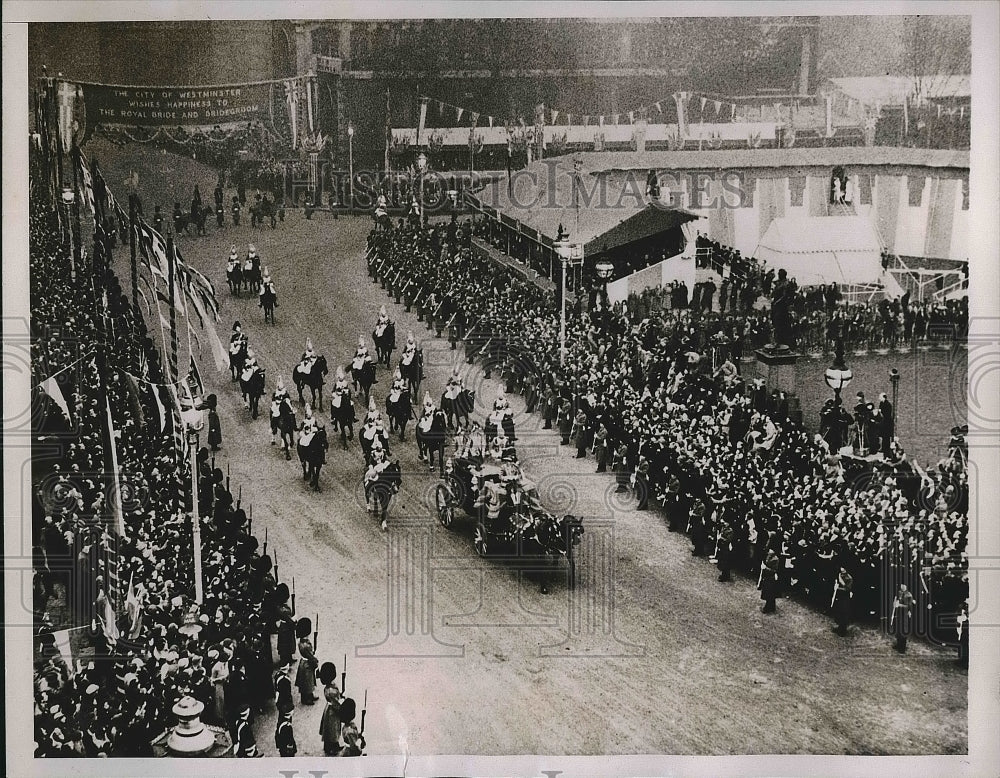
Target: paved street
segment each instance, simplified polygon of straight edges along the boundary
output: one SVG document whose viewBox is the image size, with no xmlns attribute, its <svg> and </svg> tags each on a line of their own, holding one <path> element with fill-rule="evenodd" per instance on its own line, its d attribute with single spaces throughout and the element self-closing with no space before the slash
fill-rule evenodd
<svg viewBox="0 0 1000 778">
<path fill-rule="evenodd" d="M 224 442 L 216 465 L 230 466 L 234 491 L 241 484 L 243 505 L 252 505 L 254 532 L 276 556 L 281 580 L 295 584 L 298 616 L 319 617 L 318 657 L 341 666 L 347 653 L 347 694 L 361 703 L 368 689 L 367 737 L 369 754 L 519 754 L 960 753 L 966 751 L 966 675 L 954 666 L 951 655 L 916 641 L 902 658 L 876 630 L 854 627 L 847 639 L 832 634 L 830 617 L 789 600 L 779 600 L 777 615 L 762 616 L 754 580 L 718 584 L 714 565 L 691 556 L 687 538 L 669 533 L 657 512 L 635 513 L 633 500 L 615 500 L 613 475 L 595 474 L 593 460 L 577 460 L 514 396 L 519 453 L 550 511 L 585 516 L 576 590 L 569 592 L 564 575 L 550 578 L 550 594 L 541 594 L 537 574 L 474 555 L 471 519 L 449 532 L 437 524 L 432 505 L 437 476 L 418 461 L 410 427 L 406 443 L 392 443 L 405 469 L 403 489 L 391 506 L 387 534 L 363 507 L 361 450 L 355 440 L 345 453 L 334 438 L 318 495 L 303 483 L 299 466 L 270 445 L 267 419 L 251 421 L 227 372 L 215 374 L 207 348 L 199 361 L 208 391 L 218 392 Z M 402 345 L 410 328 L 424 347 L 428 389 L 436 402 L 457 355 L 367 278 L 362 257 L 370 220 L 290 213 L 278 230 L 251 231 L 248 224 L 178 241 L 185 258 L 211 277 L 219 290 L 224 318 L 218 334 L 226 342 L 233 319 L 239 319 L 268 375 L 269 393 L 279 373 L 288 383 L 308 335 L 332 367 L 349 362 L 360 333 L 369 342 L 379 305 L 386 303 Z M 243 254 L 254 241 L 278 286 L 277 326 L 265 325 L 255 296 L 230 297 L 223 265 L 232 241 Z M 320 753 L 320 705 L 296 708 L 294 722 L 300 755 Z M 468 383 L 478 389 L 479 419 L 500 387 L 464 362 Z M 273 755 L 273 712 L 258 723 L 258 744 Z M 382 367 L 374 393 L 381 409 L 390 378 Z M 201 180 L 203 196 L 215 185 Z"/>
</svg>

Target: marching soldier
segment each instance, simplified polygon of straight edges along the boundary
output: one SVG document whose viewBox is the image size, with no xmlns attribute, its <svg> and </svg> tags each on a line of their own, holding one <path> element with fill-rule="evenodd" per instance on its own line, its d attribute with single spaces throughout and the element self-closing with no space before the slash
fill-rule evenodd
<svg viewBox="0 0 1000 778">
<path fill-rule="evenodd" d="M 845 567 L 841 566 L 837 579 L 834 585 L 833 595 L 831 604 L 836 622 L 835 633 L 841 636 L 847 636 L 847 628 L 850 616 L 850 602 L 853 595 L 853 578 L 847 571 Z"/>
<path fill-rule="evenodd" d="M 249 704 L 244 704 L 239 713 L 235 731 L 235 740 L 233 746 L 233 752 L 236 757 L 243 758 L 258 758 L 263 756 L 257 747 L 250 721 L 250 708 Z"/>
<path fill-rule="evenodd" d="M 275 734 L 275 745 L 281 757 L 294 757 L 297 753 L 297 745 L 294 738 L 294 734 L 292 724 L 292 708 L 279 712 Z"/>
<path fill-rule="evenodd" d="M 575 439 L 577 451 L 576 458 L 578 459 L 585 458 L 587 447 L 587 435 L 586 433 L 587 419 L 586 413 L 582 409 L 577 412 L 575 419 L 572 432 L 570 437 Z"/>
<path fill-rule="evenodd" d="M 337 756 L 348 757 L 361 756 L 366 745 L 364 737 L 353 722 L 356 715 L 356 702 L 351 698 L 345 698 L 341 704 L 339 712 L 339 719 L 341 723 L 341 737 L 344 745 L 338 750 Z"/>
<path fill-rule="evenodd" d="M 291 659 L 283 659 L 283 663 L 275 673 L 276 708 L 279 714 L 294 709 L 294 704 L 292 693 L 292 683 L 289 675 L 291 668 Z"/>
</svg>

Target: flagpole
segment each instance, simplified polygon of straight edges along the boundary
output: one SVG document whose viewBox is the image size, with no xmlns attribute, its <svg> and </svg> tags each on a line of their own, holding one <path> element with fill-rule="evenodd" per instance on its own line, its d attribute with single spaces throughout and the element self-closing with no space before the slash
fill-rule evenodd
<svg viewBox="0 0 1000 778">
<path fill-rule="evenodd" d="M 167 383 L 175 388 L 178 381 L 178 350 L 176 317 L 175 270 L 176 259 L 175 255 L 174 238 L 172 232 L 168 232 L 166 239 L 166 249 L 168 269 L 170 344 L 170 351 L 168 355 L 168 374 Z M 179 445 L 175 450 L 175 456 L 179 459 L 181 454 Z"/>
<path fill-rule="evenodd" d="M 135 221 L 136 215 L 135 193 L 129 193 L 129 219 L 131 284 L 132 288 L 133 332 L 137 356 L 141 354 L 141 346 L 139 340 L 141 313 L 138 302 L 139 297 L 137 251 L 137 241 Z"/>
<path fill-rule="evenodd" d="M 386 107 L 385 130 L 384 170 L 387 178 L 389 174 L 389 156 L 391 132 L 390 109 L 390 89 L 388 85 L 386 88 Z"/>
</svg>

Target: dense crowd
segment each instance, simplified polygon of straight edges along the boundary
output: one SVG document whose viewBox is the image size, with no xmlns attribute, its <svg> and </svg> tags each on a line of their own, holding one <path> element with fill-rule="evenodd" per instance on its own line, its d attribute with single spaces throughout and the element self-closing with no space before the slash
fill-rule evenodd
<svg viewBox="0 0 1000 778">
<path fill-rule="evenodd" d="M 371 273 L 413 283 L 414 293 L 438 301 L 455 339 L 464 337 L 469 358 L 482 357 L 487 373 L 500 370 L 510 390 L 524 393 L 528 411 L 539 411 L 558 427 L 565 444 L 574 438 L 580 457 L 594 451 L 601 471 L 609 458 L 618 475 L 619 491 L 633 489 L 642 510 L 651 497 L 662 503 L 672 529 L 689 532 L 696 555 L 712 556 L 723 568 L 744 567 L 753 576 L 762 564 L 775 569 L 776 585 L 825 606 L 842 567 L 853 577 L 855 611 L 864 616 L 886 612 L 885 569 L 907 583 L 936 614 L 958 614 L 967 595 L 967 530 L 968 484 L 960 429 L 946 459 L 926 473 L 905 456 L 894 438 L 874 465 L 847 458 L 789 418 L 787 402 L 778 392 L 768 394 L 761 381 L 746 382 L 724 349 L 710 359 L 708 353 L 727 321 L 723 315 L 640 307 L 633 300 L 592 315 L 577 306 L 568 318 L 565 360 L 560 360 L 559 313 L 552 295 L 476 254 L 468 244 L 469 228 L 455 223 L 422 230 L 401 222 L 397 227 L 371 233 Z"/>
<path fill-rule="evenodd" d="M 177 701 L 190 696 L 204 704 L 203 720 L 229 733 L 235 756 L 260 756 L 252 720 L 272 704 L 280 714 L 274 743 L 282 755 L 293 755 L 291 670 L 296 652 L 299 657 L 294 678 L 304 705 L 316 701 L 317 676 L 322 680 L 324 750 L 330 755 L 359 755 L 364 742 L 353 723 L 354 702 L 342 696 L 332 664 L 318 665 L 308 619 L 295 620 L 294 597 L 278 579 L 272 559 L 253 536 L 250 520 L 206 447 L 196 451 L 204 585 L 203 604 L 195 604 L 190 473 L 186 459 L 160 424 L 156 393 L 166 380 L 156 349 L 108 265 L 117 237 L 100 232 L 91 252 L 72 258 L 34 159 L 30 208 L 30 249 L 33 383 L 38 386 L 57 373 L 61 391 L 47 390 L 65 398 L 69 419 L 56 402 L 41 403 L 33 421 L 37 456 L 33 458 L 34 618 L 34 735 L 36 756 L 153 756 L 153 742 L 177 722 L 172 710 Z M 108 506 L 112 491 L 104 418 L 112 418 L 122 497 L 124 534 L 115 533 Z M 70 647 L 57 643 L 57 633 L 76 623 Z"/>
<path fill-rule="evenodd" d="M 914 302 L 910 294 L 868 302 L 848 302 L 836 283 L 799 288 L 791 278 L 792 290 L 789 301 L 798 347 L 805 351 L 831 353 L 839 337 L 849 351 L 893 348 L 910 349 L 925 341 L 963 342 L 968 335 L 968 299 Z M 647 290 L 633 297 L 636 305 L 672 309 L 689 309 L 707 316 L 714 312 L 725 318 L 744 321 L 744 328 L 755 332 L 757 336 L 746 341 L 755 348 L 765 345 L 769 336 L 764 308 L 771 307 L 777 271 L 752 257 L 743 257 L 739 251 L 722 245 L 704 236 L 697 236 L 697 261 L 699 266 L 713 272 L 713 276 L 696 284 L 690 295 L 676 284 L 671 291 Z M 714 276 L 720 279 L 717 287 Z"/>
</svg>

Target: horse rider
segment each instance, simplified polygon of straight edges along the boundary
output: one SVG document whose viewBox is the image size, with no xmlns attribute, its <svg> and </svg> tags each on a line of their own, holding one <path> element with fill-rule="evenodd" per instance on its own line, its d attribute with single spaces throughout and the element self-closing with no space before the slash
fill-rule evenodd
<svg viewBox="0 0 1000 778">
<path fill-rule="evenodd" d="M 499 412 L 503 416 L 512 416 L 512 412 L 508 401 L 502 388 L 500 389 L 494 404 L 493 408 L 495 412 Z"/>
<path fill-rule="evenodd" d="M 413 335 L 412 331 L 408 331 L 406 344 L 404 345 L 400 359 L 400 364 L 404 366 L 410 366 L 414 359 L 419 357 L 420 351 Z M 418 366 L 420 370 L 419 380 L 424 380 L 423 368 L 418 359 Z"/>
<path fill-rule="evenodd" d="M 366 363 L 371 362 L 371 357 L 365 344 L 364 337 L 363 335 L 359 335 L 358 344 L 355 355 L 352 360 L 352 370 L 357 371 L 363 369 Z"/>
<path fill-rule="evenodd" d="M 270 275 L 269 268 L 265 266 L 262 273 L 261 281 L 259 291 L 259 297 L 260 299 L 259 306 L 263 308 L 263 300 L 265 293 L 270 292 L 276 300 L 277 297 L 275 285 Z"/>
<path fill-rule="evenodd" d="M 451 374 L 447 380 L 444 393 L 446 398 L 452 401 L 457 399 L 465 387 L 464 380 L 460 375 L 458 366 L 455 366 Z"/>
<path fill-rule="evenodd" d="M 244 363 L 244 368 L 241 377 L 243 381 L 250 381 L 256 371 L 261 369 L 256 359 L 254 350 L 248 348 L 246 360 Z"/>
<path fill-rule="evenodd" d="M 307 446 L 318 428 L 318 420 L 314 417 L 311 405 L 307 402 L 305 406 L 304 417 L 300 429 L 299 444 Z"/>
<path fill-rule="evenodd" d="M 398 402 L 402 393 L 408 391 L 408 383 L 406 379 L 404 379 L 398 366 L 393 376 L 393 380 L 389 394 L 389 402 L 393 403 Z"/>
<path fill-rule="evenodd" d="M 374 329 L 376 337 L 381 337 L 384 333 L 387 326 L 391 323 L 387 311 L 386 306 L 383 304 L 380 308 L 376 324 Z"/>
<path fill-rule="evenodd" d="M 259 255 L 257 254 L 256 247 L 252 243 L 248 245 L 248 252 L 244 262 L 244 271 L 250 271 L 254 270 L 255 266 L 259 265 Z"/>
<path fill-rule="evenodd" d="M 380 193 L 378 197 L 374 214 L 374 218 L 376 222 L 380 222 L 384 218 L 388 216 L 387 205 L 387 199 L 384 193 Z"/>
<path fill-rule="evenodd" d="M 285 390 L 282 380 L 279 378 L 278 388 L 273 392 L 270 408 L 271 436 L 271 446 L 276 445 L 276 437 L 279 431 L 279 423 L 281 415 L 281 407 L 283 403 L 289 401 L 288 393 Z"/>
<path fill-rule="evenodd" d="M 425 392 L 424 402 L 421 414 L 420 422 L 422 423 L 422 427 L 425 431 L 429 431 L 430 427 L 430 421 L 424 421 L 432 419 L 436 409 L 436 407 L 429 393 L 430 392 Z"/>
<path fill-rule="evenodd" d="M 237 354 L 248 342 L 248 337 L 242 330 L 241 324 L 238 320 L 234 322 L 232 335 L 230 341 L 230 353 Z"/>
<path fill-rule="evenodd" d="M 302 355 L 299 365 L 299 371 L 303 374 L 309 374 L 318 356 L 315 352 L 311 338 L 307 338 L 305 345 L 305 350 Z"/>
<path fill-rule="evenodd" d="M 370 461 L 364 475 L 364 484 L 366 495 L 366 504 L 369 512 L 374 512 L 376 508 L 371 499 L 371 490 L 377 483 L 383 472 L 388 468 L 390 461 L 383 446 L 376 440 L 373 444 L 371 451 Z M 383 513 L 381 524 L 381 529 L 386 530 L 386 520 Z"/>
</svg>

